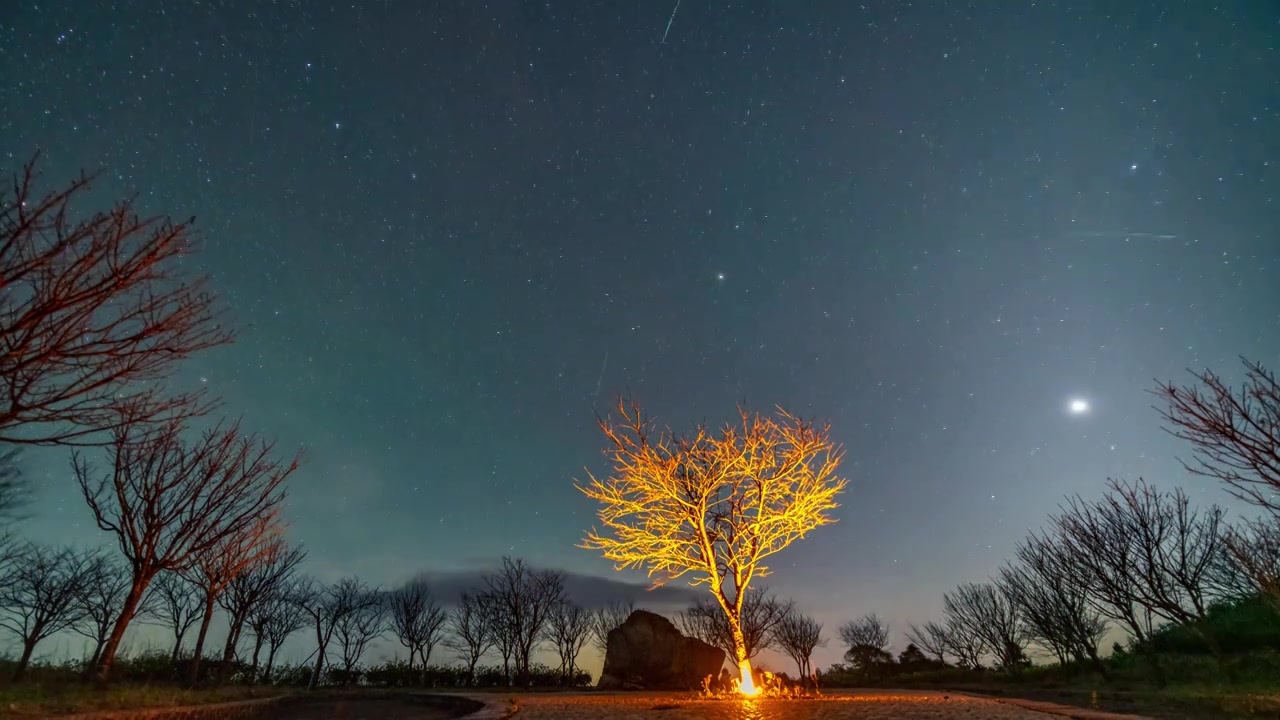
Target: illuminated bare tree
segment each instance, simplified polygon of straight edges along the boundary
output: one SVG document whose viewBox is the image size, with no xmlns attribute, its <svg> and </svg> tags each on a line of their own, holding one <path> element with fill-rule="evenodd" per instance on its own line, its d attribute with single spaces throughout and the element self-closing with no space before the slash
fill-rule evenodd
<svg viewBox="0 0 1280 720">
<path fill-rule="evenodd" d="M 188 684 L 193 686 L 198 682 L 204 647 L 217 602 L 237 578 L 258 564 L 274 564 L 275 559 L 288 553 L 281 535 L 282 529 L 275 516 L 267 516 L 237 534 L 224 537 L 221 541 L 200 551 L 193 557 L 191 566 L 183 572 L 184 577 L 199 588 L 202 599 L 202 615 L 191 662 L 188 668 Z M 236 626 L 234 617 L 227 641 L 233 657 L 241 628 Z"/>
<path fill-rule="evenodd" d="M 817 647 L 825 646 L 825 640 L 822 635 L 823 625 L 810 616 L 793 609 L 774 627 L 774 645 L 796 662 L 799 678 L 810 678 L 813 674 L 811 663 L 812 654 Z"/>
<path fill-rule="evenodd" d="M 592 615 L 588 610 L 566 599 L 561 599 L 553 609 L 548 623 L 547 634 L 556 647 L 560 660 L 560 672 L 563 683 L 571 685 L 577 670 L 577 657 L 591 635 Z"/>
<path fill-rule="evenodd" d="M 469 687 L 474 681 L 475 669 L 480 659 L 494 644 L 494 612 L 483 596 L 464 593 L 449 617 L 449 634 L 444 643 L 463 659 L 467 666 L 467 683 Z"/>
<path fill-rule="evenodd" d="M 273 459 L 273 445 L 241 430 L 238 423 L 219 424 L 205 431 L 194 444 L 183 440 L 187 424 L 179 418 L 161 425 L 129 423 L 115 429 L 109 451 L 111 472 L 98 476 L 82 453 L 75 454 L 73 465 L 79 485 L 100 529 L 113 533 L 129 565 L 130 589 L 122 614 L 97 661 L 96 673 L 100 681 L 106 681 L 121 639 L 151 581 L 159 572 L 188 570 L 199 556 L 207 556 L 214 547 L 233 545 L 274 522 L 285 496 L 284 481 L 297 468 L 298 458 L 286 464 Z"/>
<path fill-rule="evenodd" d="M 607 650 L 608 633 L 621 626 L 636 609 L 634 601 L 628 600 L 626 601 L 618 601 L 596 609 L 592 611 L 591 626 L 591 638 L 594 646 L 603 653 Z"/>
<path fill-rule="evenodd" d="M 0 196 L 0 399 L 0 440 L 17 443 L 54 444 L 98 444 L 100 431 L 118 429 L 126 422 L 145 422 L 174 414 L 195 415 L 209 407 L 199 394 L 162 396 L 155 390 L 179 362 L 199 351 L 231 341 L 231 335 L 218 316 L 205 277 L 182 277 L 181 261 L 191 248 L 191 221 L 176 224 L 165 218 L 139 219 L 131 199 L 108 210 L 77 219 L 71 205 L 89 189 L 90 178 L 83 176 L 59 190 L 40 195 L 34 159 L 14 180 L 11 191 Z"/>
<path fill-rule="evenodd" d="M 150 587 L 156 598 L 156 616 L 172 630 L 174 637 L 174 644 L 171 654 L 171 660 L 175 662 L 179 659 L 185 634 L 200 617 L 203 604 L 200 589 L 176 572 L 168 571 L 158 574 Z"/>
<path fill-rule="evenodd" d="M 610 475 L 577 487 L 602 506 L 597 515 L 604 529 L 590 531 L 582 547 L 599 550 L 619 568 L 645 568 L 658 585 L 691 575 L 690 585 L 705 585 L 726 616 L 734 641 L 733 659 L 740 671 L 743 692 L 754 692 L 742 624 L 742 609 L 751 581 L 768 575 L 767 559 L 812 530 L 835 520 L 829 515 L 846 483 L 835 475 L 842 453 L 829 438 L 829 428 L 804 421 L 780 410 L 774 419 L 740 410 L 740 424 L 728 424 L 717 433 L 699 425 L 690 436 L 677 436 L 668 431 L 657 431 L 636 405 L 620 401 L 618 422 L 602 419 L 599 424 L 610 444 L 605 452 L 612 464 Z"/>
<path fill-rule="evenodd" d="M 130 611 L 129 604 L 133 584 L 130 570 L 117 559 L 102 553 L 95 553 L 89 558 L 77 598 L 78 609 L 76 622 L 72 624 L 71 629 L 94 643 L 89 661 L 86 665 L 86 675 L 92 675 L 98 667 L 116 628 L 120 626 L 125 613 Z M 152 614 L 155 609 L 154 593 L 146 593 L 134 605 L 131 611 L 133 617 L 141 618 Z"/>
<path fill-rule="evenodd" d="M 760 651 L 772 645 L 776 626 L 793 610 L 791 604 L 780 600 L 768 591 L 768 586 L 748 588 L 741 605 L 739 627 L 743 652 L 747 660 L 754 659 Z M 676 616 L 676 621 L 683 633 L 725 650 L 729 657 L 735 656 L 738 639 L 721 606 L 713 598 L 697 597 L 688 609 Z"/>
<path fill-rule="evenodd" d="M 36 545 L 26 545 L 16 554 L 13 571 L 0 582 L 0 627 L 14 633 L 22 643 L 22 652 L 14 672 L 14 680 L 21 680 L 25 674 L 36 645 L 50 636 L 69 628 L 81 618 L 82 606 L 78 601 L 84 583 L 89 577 L 90 557 L 66 548 L 54 549 Z"/>
<path fill-rule="evenodd" d="M 1209 370 L 1194 375 L 1199 385 L 1178 387 L 1171 383 L 1161 383 L 1154 392 L 1166 402 L 1162 414 L 1172 435 L 1192 443 L 1194 460 L 1182 463 L 1190 472 L 1222 481 L 1234 495 L 1280 517 L 1280 383 L 1274 374 L 1258 363 L 1243 360 L 1245 379 L 1237 390 Z"/>
<path fill-rule="evenodd" d="M 420 657 L 425 671 L 435 645 L 440 641 L 448 613 L 436 601 L 424 580 L 416 580 L 408 583 L 391 593 L 387 599 L 390 629 L 409 652 L 409 670 L 413 669 L 415 656 Z"/>
</svg>

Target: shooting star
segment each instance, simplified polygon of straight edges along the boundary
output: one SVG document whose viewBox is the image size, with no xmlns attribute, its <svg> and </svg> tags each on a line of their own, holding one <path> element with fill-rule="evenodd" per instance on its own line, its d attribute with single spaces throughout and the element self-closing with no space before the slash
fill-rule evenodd
<svg viewBox="0 0 1280 720">
<path fill-rule="evenodd" d="M 680 4 L 680 0 L 677 0 L 667 24 L 660 44 L 666 44 L 666 40 L 670 30 L 671 26 Z"/>
<path fill-rule="evenodd" d="M 609 353 L 608 349 L 606 348 L 600 372 L 596 383 L 592 406 L 594 411 L 597 404 L 599 392 L 600 392 L 603 378 L 607 365 Z"/>
<path fill-rule="evenodd" d="M 1166 234 L 1143 232 L 1105 231 L 1073 231 L 1065 234 L 1070 237 L 1091 238 L 1122 238 L 1168 240 L 1179 238 L 1174 234 Z"/>
</svg>

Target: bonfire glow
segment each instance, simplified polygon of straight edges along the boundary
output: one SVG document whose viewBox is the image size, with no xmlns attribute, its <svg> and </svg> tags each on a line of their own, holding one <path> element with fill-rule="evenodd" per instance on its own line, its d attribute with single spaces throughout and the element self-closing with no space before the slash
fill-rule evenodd
<svg viewBox="0 0 1280 720">
<path fill-rule="evenodd" d="M 742 660 L 739 666 L 740 674 L 741 678 L 739 682 L 738 689 L 739 693 L 745 696 L 755 696 L 761 691 L 755 686 L 749 660 Z"/>
</svg>

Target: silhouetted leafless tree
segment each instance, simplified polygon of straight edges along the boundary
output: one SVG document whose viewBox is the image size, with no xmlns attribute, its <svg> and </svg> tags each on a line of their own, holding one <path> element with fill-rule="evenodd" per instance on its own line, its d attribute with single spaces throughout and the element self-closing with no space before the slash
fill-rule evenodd
<svg viewBox="0 0 1280 720">
<path fill-rule="evenodd" d="M 841 640 L 846 646 L 844 657 L 856 667 L 864 670 L 876 664 L 891 661 L 892 657 L 888 652 L 890 646 L 889 627 L 873 613 L 854 620 L 847 621 L 837 630 Z"/>
<path fill-rule="evenodd" d="M 327 659 L 327 650 L 338 624 L 351 614 L 362 611 L 368 603 L 375 602 L 377 598 L 365 585 L 355 578 L 345 578 L 329 587 L 310 579 L 299 582 L 292 594 L 292 601 L 301 611 L 316 634 L 317 649 L 315 662 L 308 687 L 313 690 L 319 681 Z"/>
<path fill-rule="evenodd" d="M 16 448 L 0 449 L 0 533 L 4 532 L 7 526 L 23 518 L 23 507 L 29 503 L 32 493 L 30 482 L 22 470 L 20 463 L 20 450 Z M 2 290 L 0 290 L 0 303 L 3 299 Z"/>
<path fill-rule="evenodd" d="M 274 556 L 287 552 L 281 535 L 282 531 L 275 515 L 262 517 L 255 525 L 246 527 L 236 534 L 223 537 L 221 541 L 196 553 L 192 559 L 192 565 L 184 571 L 184 577 L 199 588 L 202 599 L 202 615 L 191 662 L 188 668 L 188 684 L 195 685 L 199 678 L 204 646 L 218 600 L 236 578 L 258 563 L 263 562 Z M 228 642 L 233 650 L 238 642 L 239 628 L 232 626 Z"/>
<path fill-rule="evenodd" d="M 943 625 L 949 654 L 954 656 L 960 666 L 972 669 L 981 669 L 983 665 L 983 660 L 989 652 L 989 646 L 983 635 L 977 632 L 972 626 L 956 617 L 948 615 L 944 619 Z"/>
<path fill-rule="evenodd" d="M 1280 613 L 1280 518 L 1267 517 L 1249 522 L 1229 532 L 1226 542 L 1228 558 L 1235 574 L 1239 576 L 1251 594 L 1259 595 L 1268 601 L 1276 611 Z"/>
<path fill-rule="evenodd" d="M 494 625 L 495 621 L 495 613 L 486 596 L 463 593 L 458 604 L 450 614 L 448 623 L 450 634 L 445 640 L 445 644 L 464 660 L 467 666 L 468 686 L 472 684 L 476 667 L 480 659 L 495 643 Z"/>
<path fill-rule="evenodd" d="M 810 616 L 792 608 L 777 624 L 773 630 L 774 646 L 796 662 L 799 678 L 808 678 L 812 676 L 811 657 L 816 648 L 826 644 L 822 634 L 823 625 Z"/>
<path fill-rule="evenodd" d="M 297 466 L 298 458 L 286 464 L 273 460 L 273 445 L 243 432 L 236 423 L 213 426 L 191 445 L 182 440 L 187 424 L 179 419 L 159 425 L 126 424 L 115 428 L 109 450 L 111 472 L 98 477 L 84 456 L 77 452 L 73 464 L 78 482 L 99 527 L 114 534 L 130 568 L 130 589 L 121 615 L 97 661 L 96 674 L 100 682 L 107 679 L 119 643 L 151 581 L 159 572 L 188 570 L 198 556 L 207 556 L 214 547 L 234 546 L 273 522 L 285 497 L 284 482 Z"/>
<path fill-rule="evenodd" d="M 296 582 L 273 595 L 255 609 L 252 621 L 255 632 L 260 637 L 265 637 L 268 648 L 267 664 L 260 677 L 265 681 L 271 682 L 273 668 L 277 653 L 290 636 L 307 626 L 307 616 L 295 600 L 295 590 L 297 586 Z M 256 660 L 257 653 L 255 650 L 254 677 L 258 677 Z"/>
<path fill-rule="evenodd" d="M 628 600 L 626 601 L 618 601 L 593 610 L 591 620 L 591 638 L 594 646 L 604 653 L 607 649 L 608 633 L 621 626 L 636 609 L 634 601 Z"/>
<path fill-rule="evenodd" d="M 515 660 L 520 681 L 528 679 L 531 659 L 538 644 L 543 638 L 553 610 L 563 597 L 564 577 L 556 571 L 531 569 L 523 560 L 504 557 L 502 569 L 485 577 L 486 591 L 496 614 L 495 629 L 499 647 L 504 649 L 504 668 L 510 678 L 506 652 Z"/>
<path fill-rule="evenodd" d="M 90 557 L 68 548 L 56 549 L 30 544 L 17 551 L 13 569 L 0 584 L 0 627 L 14 633 L 21 642 L 22 652 L 14 673 L 14 680 L 20 680 L 25 674 L 36 645 L 49 636 L 69 628 L 81 618 L 83 607 L 78 601 L 84 584 L 89 578 Z"/>
<path fill-rule="evenodd" d="M 1017 605 L 1029 639 L 1053 653 L 1064 667 L 1070 661 L 1089 662 L 1105 677 L 1106 669 L 1098 656 L 1097 647 L 1108 628 L 1105 618 L 1091 606 L 1082 586 L 1069 576 L 1070 568 L 1067 551 L 1055 544 L 1049 535 L 1034 534 L 1017 547 L 1017 563 L 1003 568 L 997 581 L 1003 594 Z"/>
<path fill-rule="evenodd" d="M 910 625 L 906 633 L 908 641 L 914 644 L 923 651 L 933 656 L 936 661 L 941 664 L 945 663 L 947 654 L 950 650 L 947 634 L 947 630 L 945 626 L 934 621 L 928 621 L 922 626 Z"/>
<path fill-rule="evenodd" d="M 335 624 L 335 632 L 342 652 L 343 668 L 349 680 L 354 669 L 370 644 L 386 631 L 387 607 L 384 596 L 379 590 L 363 587 L 352 590 L 351 612 L 344 613 L 337 617 Z"/>
<path fill-rule="evenodd" d="M 54 444 L 94 444 L 99 432 L 175 414 L 196 414 L 209 407 L 198 394 L 161 396 L 156 389 L 178 362 L 203 349 L 230 342 L 232 336 L 219 320 L 205 277 L 182 277 L 181 258 L 190 249 L 191 221 L 176 224 L 165 218 L 139 219 L 131 199 L 84 218 L 74 217 L 71 203 L 86 192 L 91 180 L 83 175 L 63 188 L 40 196 L 34 160 L 14 179 L 11 192 L 0 195 L 0 399 L 0 440 L 19 443 Z"/>
<path fill-rule="evenodd" d="M 224 647 L 222 663 L 219 669 L 219 681 L 224 682 L 237 654 L 236 650 L 244 627 L 254 609 L 273 594 L 277 593 L 289 584 L 299 565 L 307 555 L 301 547 L 289 547 L 281 540 L 259 542 L 249 548 L 258 554 L 243 569 L 232 576 L 224 591 L 217 594 L 217 601 L 227 615 L 229 627 Z M 254 664 L 262 646 L 259 635 L 254 652 Z"/>
<path fill-rule="evenodd" d="M 744 659 L 751 661 L 760 651 L 772 645 L 774 628 L 791 610 L 791 604 L 780 600 L 770 592 L 768 586 L 761 585 L 748 589 L 743 595 L 739 617 Z M 715 597 L 698 596 L 686 611 L 676 616 L 677 623 L 684 634 L 725 650 L 728 657 L 733 658 L 737 656 L 738 649 L 735 642 L 735 635 L 727 615 Z"/>
<path fill-rule="evenodd" d="M 419 579 L 410 582 L 389 594 L 387 601 L 389 617 L 389 627 L 409 653 L 409 670 L 413 669 L 415 656 L 420 657 L 423 669 L 427 667 L 434 647 L 440 641 L 448 614 L 437 602 L 424 581 Z"/>
<path fill-rule="evenodd" d="M 1112 479 L 1107 494 L 1091 504 L 1074 497 L 1054 521 L 1071 553 L 1071 565 L 1088 593 L 1103 601 L 1095 605 L 1099 611 L 1125 624 L 1138 640 L 1149 638 L 1152 616 L 1185 626 L 1202 637 L 1216 656 L 1221 657 L 1218 643 L 1201 620 L 1205 616 L 1212 597 L 1214 569 L 1226 550 L 1223 511 L 1215 505 L 1203 510 L 1193 509 L 1183 490 L 1163 493 L 1141 480 L 1131 484 Z"/>
<path fill-rule="evenodd" d="M 1003 669 L 1016 670 L 1024 664 L 1026 639 L 1017 605 L 995 585 L 988 583 L 961 585 L 943 597 L 944 613 L 947 618 L 949 628 L 966 636 L 977 637 L 984 648 L 995 657 L 998 665 Z"/>
<path fill-rule="evenodd" d="M 560 659 L 560 670 L 562 681 L 571 685 L 577 670 L 576 659 L 591 635 L 592 614 L 584 608 L 572 602 L 562 598 L 553 608 L 548 622 L 547 635 L 555 645 Z"/>
<path fill-rule="evenodd" d="M 1234 495 L 1280 517 L 1280 384 L 1274 374 L 1258 363 L 1242 359 L 1246 378 L 1239 389 L 1232 388 L 1220 377 L 1209 371 L 1193 374 L 1199 384 L 1181 388 L 1171 383 L 1160 384 L 1155 392 L 1167 403 L 1161 412 L 1172 435 L 1191 443 L 1194 450 L 1194 461 L 1182 463 L 1190 472 L 1222 481 Z"/>
<path fill-rule="evenodd" d="M 201 611 L 203 606 L 201 593 L 198 587 L 184 578 L 178 572 L 166 571 L 157 575 L 150 587 L 156 599 L 156 618 L 164 623 L 174 634 L 174 643 L 170 659 L 176 662 L 180 656 L 182 644 L 186 633 L 201 616 Z"/>
</svg>

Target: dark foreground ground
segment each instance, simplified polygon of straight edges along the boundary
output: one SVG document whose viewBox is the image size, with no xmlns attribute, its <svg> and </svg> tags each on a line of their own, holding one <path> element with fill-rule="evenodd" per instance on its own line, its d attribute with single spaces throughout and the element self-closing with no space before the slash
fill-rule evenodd
<svg viewBox="0 0 1280 720">
<path fill-rule="evenodd" d="M 750 699 L 708 700 L 692 698 L 687 694 L 611 694 L 599 693 L 520 696 L 517 720 L 942 720 L 954 718 L 976 720 L 1050 720 L 1054 716 L 985 698 L 928 691 L 877 691 L 828 693 L 818 699 L 794 700 Z"/>
</svg>

